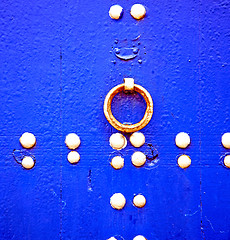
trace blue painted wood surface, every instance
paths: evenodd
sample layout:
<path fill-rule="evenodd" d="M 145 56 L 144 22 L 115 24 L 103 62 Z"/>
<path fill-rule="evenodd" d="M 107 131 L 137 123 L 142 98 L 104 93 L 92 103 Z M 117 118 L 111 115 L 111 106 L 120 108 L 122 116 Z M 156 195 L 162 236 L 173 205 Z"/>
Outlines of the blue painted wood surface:
<path fill-rule="evenodd" d="M 86 239 L 104 240 L 117 234 L 128 240 L 139 234 L 144 235 L 148 240 L 191 239 L 225 240 L 230 239 L 230 171 L 220 164 L 221 156 L 230 152 L 222 147 L 220 140 L 223 133 L 229 130 L 230 99 L 229 95 L 230 87 L 230 2 L 225 0 L 150 1 L 146 0 L 141 1 L 147 8 L 147 15 L 142 21 L 135 21 L 129 13 L 131 7 L 136 1 L 118 1 L 124 9 L 123 19 L 116 21 L 109 18 L 108 10 L 115 1 L 74 1 L 40 0 L 36 1 L 4 0 L 0 3 L 0 94 L 1 100 L 0 123 L 0 240 L 40 240 L 61 239 L 65 240 Z M 122 152 L 125 159 L 125 167 L 118 172 L 111 168 L 109 161 L 114 152 L 109 145 L 108 139 L 115 130 L 108 123 L 103 114 L 103 101 L 108 91 L 116 85 L 122 83 L 124 77 L 131 77 L 150 92 L 154 101 L 154 115 L 149 125 L 142 130 L 146 137 L 147 142 L 153 144 L 159 153 L 158 162 L 153 168 L 147 166 L 138 169 L 131 165 L 130 157 L 135 149 L 129 144 Z M 114 115 L 121 121 L 135 122 L 141 119 L 144 111 L 145 103 L 137 94 L 126 98 L 121 94 L 116 97 L 113 106 Z M 22 149 L 18 141 L 21 134 L 26 131 L 34 133 L 37 138 L 36 146 L 28 151 L 36 156 L 36 165 L 31 171 L 24 170 L 14 160 L 12 155 L 13 149 Z M 78 150 L 81 156 L 79 164 L 73 166 L 69 164 L 66 158 L 69 151 L 64 144 L 65 136 L 71 132 L 76 132 L 83 142 Z M 139 42 L 139 53 L 135 59 L 125 62 L 115 57 L 113 49 L 119 46 L 131 47 Z M 128 203 L 122 211 L 117 211 L 111 208 L 109 202 L 110 196 L 117 191 L 123 193 Z M 180 130 L 190 133 L 192 144 L 185 150 L 178 149 L 174 143 L 175 136 Z M 179 169 L 176 160 L 180 153 L 187 153 L 192 158 L 192 165 L 186 170 Z M 142 209 L 136 209 L 132 204 L 132 197 L 138 193 L 143 193 L 147 199 L 147 205 Z M 150 150 L 145 146 L 140 149 L 146 153 Z M 131 41 L 139 36 L 138 41 Z"/>

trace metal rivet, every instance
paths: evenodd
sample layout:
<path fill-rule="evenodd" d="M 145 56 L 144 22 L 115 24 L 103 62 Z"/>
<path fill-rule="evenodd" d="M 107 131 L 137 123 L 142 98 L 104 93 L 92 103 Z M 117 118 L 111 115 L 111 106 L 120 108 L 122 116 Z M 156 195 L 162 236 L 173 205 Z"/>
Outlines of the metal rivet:
<path fill-rule="evenodd" d="M 137 147 L 141 147 L 145 142 L 145 137 L 143 133 L 139 132 L 137 132 L 133 133 L 130 137 L 130 141 L 133 146 L 139 148 Z"/>
<path fill-rule="evenodd" d="M 222 136 L 222 140 L 221 138 L 222 144 L 225 148 L 230 149 L 230 132 L 226 132 L 228 133 L 224 133 Z"/>
<path fill-rule="evenodd" d="M 125 137 L 120 133 L 116 133 L 111 135 L 109 140 L 110 144 L 110 145 L 113 149 L 120 150 L 126 147 L 127 143 L 127 141 Z"/>
<path fill-rule="evenodd" d="M 138 48 L 134 48 L 133 51 L 134 54 L 137 54 L 139 50 Z"/>
<path fill-rule="evenodd" d="M 26 132 L 24 133 L 23 133 L 19 140 L 21 144 L 23 147 L 29 149 L 27 148 L 32 148 L 36 143 L 36 139 L 34 135 L 32 133 Z"/>
<path fill-rule="evenodd" d="M 120 49 L 119 48 L 115 48 L 115 53 L 118 54 L 120 53 Z"/>
<path fill-rule="evenodd" d="M 122 209 L 125 205 L 126 204 L 126 200 L 124 196 L 120 193 L 115 193 L 110 199 L 110 203 L 113 208 L 118 210 Z"/>
<path fill-rule="evenodd" d="M 187 133 L 183 132 L 181 132 L 177 134 L 175 140 L 175 144 L 176 142 L 177 147 L 182 148 L 187 148 L 190 143 L 190 137 Z"/>
<path fill-rule="evenodd" d="M 146 10 L 144 6 L 141 4 L 134 4 L 131 9 L 130 13 L 132 16 L 134 18 L 138 20 L 144 18 L 145 14 L 146 14 Z"/>
<path fill-rule="evenodd" d="M 74 133 L 71 133 L 67 135 L 65 141 L 66 146 L 70 149 L 74 149 L 73 150 L 79 147 L 80 143 L 81 143 L 80 139 L 78 135 Z"/>
<path fill-rule="evenodd" d="M 191 164 L 191 158 L 187 155 L 184 154 L 182 155 L 178 158 L 178 165 L 182 168 L 184 169 L 189 167 Z"/>
<path fill-rule="evenodd" d="M 69 152 L 69 153 L 67 157 L 68 161 L 72 164 L 78 163 L 80 160 L 80 154 L 76 151 L 73 151 Z"/>
<path fill-rule="evenodd" d="M 138 151 L 134 153 L 133 154 L 131 158 L 132 162 L 132 163 L 134 166 L 139 167 L 144 165 L 146 161 L 146 155 L 142 152 Z"/>
<path fill-rule="evenodd" d="M 144 236 L 140 235 L 136 236 L 133 240 L 147 240 Z"/>
<path fill-rule="evenodd" d="M 230 168 L 230 155 L 226 155 L 224 158 L 224 165 L 228 168 Z"/>
<path fill-rule="evenodd" d="M 111 166 L 115 169 L 119 169 L 123 168 L 124 164 L 124 158 L 123 158 L 120 156 L 116 156 L 112 158 L 111 162 Z"/>
<path fill-rule="evenodd" d="M 35 163 L 34 162 L 33 158 L 29 156 L 25 156 L 22 161 L 21 163 L 24 168 L 27 169 L 32 169 L 33 168 Z"/>
<path fill-rule="evenodd" d="M 116 20 L 120 19 L 122 15 L 123 9 L 120 5 L 114 5 L 112 6 L 111 6 L 109 11 L 109 15 L 112 19 L 116 19 Z"/>
<path fill-rule="evenodd" d="M 133 199 L 133 203 L 136 207 L 141 208 L 145 206 L 146 202 L 146 200 L 144 196 L 140 194 L 136 195 Z"/>

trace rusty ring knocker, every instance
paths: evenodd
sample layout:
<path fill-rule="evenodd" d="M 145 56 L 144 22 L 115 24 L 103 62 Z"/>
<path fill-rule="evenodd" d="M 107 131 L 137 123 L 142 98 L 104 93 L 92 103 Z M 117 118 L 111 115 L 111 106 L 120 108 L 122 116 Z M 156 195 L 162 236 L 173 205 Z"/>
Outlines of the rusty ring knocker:
<path fill-rule="evenodd" d="M 105 99 L 104 104 L 104 113 L 106 118 L 111 125 L 116 129 L 123 132 L 129 133 L 138 131 L 145 127 L 150 121 L 152 117 L 153 113 L 153 102 L 151 96 L 147 90 L 141 86 L 136 84 L 134 84 L 134 79 L 130 78 L 126 78 L 124 79 L 125 83 L 118 85 L 110 90 Z M 123 90 L 128 91 L 135 91 L 139 93 L 145 100 L 147 105 L 146 110 L 144 116 L 140 122 L 131 125 L 125 124 L 120 123 L 113 115 L 111 109 L 111 104 L 113 99 L 115 95 Z"/>

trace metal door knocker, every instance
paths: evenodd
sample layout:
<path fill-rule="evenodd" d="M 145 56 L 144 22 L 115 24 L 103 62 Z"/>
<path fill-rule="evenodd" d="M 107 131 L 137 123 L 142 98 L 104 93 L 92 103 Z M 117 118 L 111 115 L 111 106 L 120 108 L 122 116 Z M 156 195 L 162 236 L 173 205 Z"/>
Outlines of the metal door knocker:
<path fill-rule="evenodd" d="M 152 117 L 153 113 L 153 102 L 151 96 L 147 90 L 141 86 L 136 84 L 134 84 L 134 79 L 130 78 L 124 78 L 124 83 L 119 85 L 118 85 L 110 90 L 105 99 L 104 104 L 104 113 L 106 118 L 111 125 L 116 129 L 123 132 L 129 133 L 138 131 L 145 127 L 150 121 Z M 140 122 L 134 124 L 128 125 L 130 124 L 123 124 L 118 121 L 113 115 L 111 109 L 111 104 L 114 97 L 117 93 L 121 92 L 122 91 L 134 91 L 139 93 L 145 100 L 147 105 L 146 110 L 144 116 Z"/>

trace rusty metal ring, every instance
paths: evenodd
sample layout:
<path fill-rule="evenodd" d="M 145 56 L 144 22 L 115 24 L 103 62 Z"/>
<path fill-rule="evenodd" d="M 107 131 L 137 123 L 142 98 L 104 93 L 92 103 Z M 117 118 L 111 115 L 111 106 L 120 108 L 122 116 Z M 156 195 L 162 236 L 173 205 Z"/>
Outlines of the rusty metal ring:
<path fill-rule="evenodd" d="M 152 117 L 153 113 L 153 102 L 151 96 L 147 90 L 141 86 L 136 84 L 133 85 L 133 91 L 135 91 L 139 93 L 145 100 L 147 105 L 146 110 L 144 116 L 140 122 L 131 125 L 125 124 L 120 123 L 113 115 L 111 109 L 111 104 L 113 99 L 116 94 L 124 90 L 125 90 L 125 83 L 118 85 L 110 90 L 105 99 L 104 104 L 104 113 L 106 118 L 111 125 L 116 129 L 120 131 L 129 133 L 138 131 L 145 127 L 150 121 Z"/>

